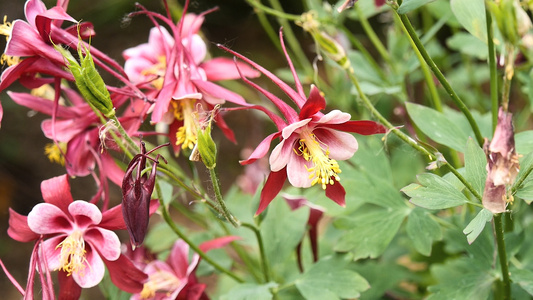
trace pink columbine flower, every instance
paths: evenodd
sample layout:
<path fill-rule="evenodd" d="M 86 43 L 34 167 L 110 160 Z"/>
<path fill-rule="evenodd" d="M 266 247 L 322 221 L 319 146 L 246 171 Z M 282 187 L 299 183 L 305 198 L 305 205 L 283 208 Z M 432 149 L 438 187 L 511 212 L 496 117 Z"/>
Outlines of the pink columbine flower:
<path fill-rule="evenodd" d="M 195 252 L 189 261 L 189 246 L 182 240 L 177 240 L 174 244 L 169 255 L 165 261 L 155 260 L 149 263 L 145 266 L 144 271 L 148 275 L 148 279 L 145 281 L 143 291 L 129 298 L 133 300 L 150 299 L 174 299 L 191 300 L 210 299 L 204 294 L 205 284 L 198 283 L 195 273 L 195 271 L 200 261 L 200 256 Z M 213 249 L 220 248 L 240 238 L 236 236 L 226 236 L 202 243 L 199 247 L 202 251 L 206 252 Z"/>
<path fill-rule="evenodd" d="M 352 121 L 350 114 L 335 110 L 324 115 L 321 111 L 325 108 L 326 104 L 325 100 L 316 86 L 312 85 L 309 97 L 306 97 L 293 65 L 286 51 L 280 30 L 280 40 L 296 84 L 296 91 L 283 81 L 261 66 L 240 54 L 233 51 L 221 45 L 219 47 L 233 54 L 253 66 L 270 79 L 285 92 L 298 108 L 299 113 L 276 96 L 248 80 L 243 73 L 242 79 L 250 85 L 262 93 L 281 111 L 283 118 L 259 106 L 248 106 L 264 111 L 276 124 L 278 131 L 265 138 L 254 151 L 247 160 L 241 161 L 243 165 L 251 163 L 266 155 L 273 140 L 278 138 L 282 139 L 272 151 L 269 159 L 271 171 L 261 193 L 260 203 L 256 215 L 262 212 L 279 192 L 287 178 L 292 186 L 306 188 L 318 183 L 325 191 L 325 195 L 343 207 L 345 203 L 345 190 L 339 182 L 341 170 L 337 161 L 348 159 L 354 155 L 358 148 L 357 140 L 349 132 L 367 135 L 387 132 L 385 127 L 373 121 Z"/>
<path fill-rule="evenodd" d="M 225 100 L 242 105 L 246 102 L 241 96 L 213 83 L 213 81 L 239 78 L 239 74 L 233 62 L 226 58 L 217 58 L 206 60 L 207 50 L 206 44 L 198 34 L 205 15 L 185 14 L 188 4 L 186 0 L 184 15 L 176 25 L 168 18 L 161 15 L 146 11 L 141 12 L 159 19 L 170 27 L 170 31 L 158 24 L 151 29 L 148 42 L 126 50 L 122 53 L 125 59 L 125 70 L 132 81 L 147 90 L 146 94 L 155 98 L 151 119 L 152 124 L 162 122 L 169 124 L 169 138 L 177 154 L 182 148 L 193 150 L 197 139 L 199 106 L 205 111 L 211 111 L 215 105 L 224 103 Z M 235 141 L 233 133 L 221 117 L 217 114 L 216 123 L 230 140 Z M 260 74 L 247 66 L 241 65 L 243 72 L 250 77 L 255 77 Z"/>
<path fill-rule="evenodd" d="M 121 214 L 121 207 L 117 206 L 102 213 L 97 206 L 82 200 L 73 201 L 67 176 L 64 175 L 43 181 L 41 186 L 44 202 L 36 205 L 26 218 L 10 209 L 10 216 L 8 233 L 13 239 L 23 242 L 36 240 L 41 236 L 45 238 L 41 246 L 45 257 L 40 260 L 45 261 L 49 270 L 59 270 L 59 276 L 60 286 L 67 287 L 68 290 L 61 289 L 60 293 L 79 294 L 82 288 L 88 288 L 97 285 L 103 278 L 106 265 L 110 273 L 111 279 L 119 288 L 132 293 L 139 292 L 142 288 L 142 282 L 147 276 L 134 267 L 132 263 L 121 254 L 121 245 L 118 237 L 112 230 L 125 229 L 125 224 Z"/>

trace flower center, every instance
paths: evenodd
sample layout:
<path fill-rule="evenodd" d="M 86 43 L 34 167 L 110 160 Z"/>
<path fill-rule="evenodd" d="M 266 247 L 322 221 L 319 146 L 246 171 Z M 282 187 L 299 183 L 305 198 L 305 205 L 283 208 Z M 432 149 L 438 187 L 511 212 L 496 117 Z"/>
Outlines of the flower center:
<path fill-rule="evenodd" d="M 179 287 L 181 282 L 175 275 L 171 273 L 166 271 L 159 270 L 151 275 L 150 273 L 148 280 L 144 285 L 140 295 L 142 299 L 150 299 L 155 297 L 156 292 L 166 292 L 168 296 Z"/>
<path fill-rule="evenodd" d="M 150 82 L 153 87 L 158 90 L 161 90 L 163 86 L 165 72 L 166 70 L 166 57 L 164 56 L 159 56 L 157 59 L 158 63 L 155 64 L 149 68 L 146 69 L 141 72 L 142 75 L 147 76 L 153 76 L 154 79 Z"/>
<path fill-rule="evenodd" d="M 197 142 L 198 120 L 198 114 L 194 108 L 196 101 L 195 99 L 182 99 L 171 101 L 174 110 L 174 115 L 177 120 L 183 121 L 183 125 L 177 130 L 176 136 L 177 140 L 176 145 L 182 145 L 182 148 L 188 148 L 192 150 Z"/>
<path fill-rule="evenodd" d="M 55 248 L 61 248 L 60 259 L 60 269 L 68 273 L 67 276 L 69 276 L 73 273 L 78 273 L 82 276 L 86 265 L 88 263 L 85 256 L 86 252 L 85 247 L 85 243 L 81 231 L 76 230 L 72 233 L 60 243 Z"/>
<path fill-rule="evenodd" d="M 312 162 L 312 167 L 305 167 L 310 174 L 308 178 L 313 179 L 311 185 L 315 185 L 316 183 L 320 183 L 323 189 L 326 189 L 328 183 L 329 184 L 333 185 L 335 181 L 340 181 L 340 177 L 338 175 L 341 171 L 336 160 L 329 158 L 329 147 L 319 140 L 317 139 L 316 135 L 312 133 L 313 132 L 306 127 L 300 134 L 299 147 L 294 149 L 293 149 L 296 154 L 302 156 L 307 161 Z"/>
<path fill-rule="evenodd" d="M 3 20 L 3 24 L 0 24 L 0 35 L 2 35 L 6 36 L 6 41 L 8 41 L 10 36 L 11 36 L 12 30 L 12 24 L 11 22 L 7 22 L 7 16 L 5 15 Z M 19 57 L 12 56 L 8 56 L 5 53 L 1 55 L 0 60 L 0 64 L 6 64 L 9 66 L 17 64 L 21 61 Z"/>
<path fill-rule="evenodd" d="M 53 143 L 49 143 L 45 145 L 44 152 L 45 154 L 52 163 L 57 163 L 63 166 L 64 166 L 65 162 L 65 159 L 63 155 L 66 151 L 66 148 L 67 144 L 63 142 L 58 142 L 58 144 Z"/>

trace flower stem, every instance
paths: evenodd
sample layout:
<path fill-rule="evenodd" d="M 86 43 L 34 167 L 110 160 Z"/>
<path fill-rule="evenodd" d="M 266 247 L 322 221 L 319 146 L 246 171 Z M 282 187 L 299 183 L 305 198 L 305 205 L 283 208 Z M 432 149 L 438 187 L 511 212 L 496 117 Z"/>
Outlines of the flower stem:
<path fill-rule="evenodd" d="M 222 213 L 228 222 L 229 222 L 236 228 L 240 226 L 240 222 L 230 213 L 223 199 L 222 194 L 220 188 L 220 183 L 218 179 L 218 177 L 216 173 L 215 168 L 210 168 L 209 170 L 212 184 L 214 189 L 215 197 L 220 208 Z"/>
<path fill-rule="evenodd" d="M 175 233 L 197 253 L 201 258 L 212 266 L 219 271 L 229 276 L 239 283 L 243 283 L 245 281 L 232 272 L 224 268 L 208 256 L 197 246 L 189 239 L 187 237 L 172 220 L 169 214 L 168 210 L 162 200 L 160 200 L 160 204 L 162 211 L 163 217 L 166 222 Z"/>
<path fill-rule="evenodd" d="M 408 34 L 415 44 L 420 53 L 432 71 L 456 105 L 466 117 L 475 135 L 477 141 L 480 146 L 483 146 L 484 140 L 482 135 L 477 124 L 469 110 L 453 89 L 449 83 L 435 63 L 429 55 L 417 35 L 413 27 L 408 18 L 406 14 L 400 14 L 395 10 L 396 13 L 399 17 Z"/>
<path fill-rule="evenodd" d="M 385 47 L 377 35 L 368 21 L 364 13 L 358 5 L 353 6 L 356 10 L 360 24 L 373 45 L 383 58 L 388 65 L 393 66 L 390 55 Z"/>
<path fill-rule="evenodd" d="M 241 225 L 250 229 L 253 231 L 256 237 L 258 244 L 260 252 L 261 260 L 262 267 L 265 281 L 267 284 L 270 280 L 270 271 L 267 259 L 264 248 L 262 237 L 260 232 L 258 228 L 255 226 L 251 224 L 243 222 Z"/>
<path fill-rule="evenodd" d="M 125 139 L 128 144 L 135 152 L 139 152 L 140 151 L 139 147 L 131 138 L 125 130 L 116 116 L 117 115 L 113 115 L 110 119 L 112 119 L 115 123 L 121 136 Z"/>
<path fill-rule="evenodd" d="M 500 265 L 501 266 L 502 278 L 503 298 L 501 299 L 507 300 L 511 299 L 511 289 L 509 271 L 508 266 L 507 255 L 505 246 L 503 226 L 502 225 L 502 214 L 498 214 L 494 216 L 494 228 Z"/>
<path fill-rule="evenodd" d="M 491 104 L 492 122 L 492 126 L 493 132 L 496 128 L 498 119 L 498 86 L 497 73 L 496 58 L 493 37 L 492 18 L 490 12 L 487 7 L 485 12 L 486 18 L 487 38 L 488 46 L 488 58 L 490 74 L 490 88 Z"/>

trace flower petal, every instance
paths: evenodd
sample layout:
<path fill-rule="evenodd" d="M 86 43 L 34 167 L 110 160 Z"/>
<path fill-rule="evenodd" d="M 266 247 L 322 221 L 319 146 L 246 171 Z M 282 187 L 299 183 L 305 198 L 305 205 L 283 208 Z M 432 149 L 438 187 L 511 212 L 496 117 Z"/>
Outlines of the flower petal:
<path fill-rule="evenodd" d="M 68 233 L 72 228 L 72 220 L 60 209 L 56 206 L 52 204 L 48 203 L 38 203 L 32 210 L 28 215 L 27 219 L 29 228 L 34 232 L 38 234 Z"/>
<path fill-rule="evenodd" d="M 350 120 L 352 116 L 348 113 L 343 112 L 339 110 L 333 110 L 328 113 L 320 118 L 317 122 L 317 123 L 324 124 L 339 124 L 344 123 Z"/>
<path fill-rule="evenodd" d="M 362 135 L 368 135 L 386 133 L 387 131 L 386 127 L 378 123 L 373 121 L 363 120 L 357 121 L 348 121 L 344 123 L 338 124 L 328 124 L 320 126 L 325 127 L 337 130 L 361 134 Z"/>
<path fill-rule="evenodd" d="M 104 228 L 110 230 L 122 230 L 126 229 L 126 225 L 122 214 L 122 209 L 121 205 L 116 205 L 116 206 L 110 209 L 109 209 L 102 213 L 102 220 L 99 225 L 99 227 Z"/>
<path fill-rule="evenodd" d="M 74 219 L 78 226 L 83 226 L 83 227 L 87 226 L 91 224 L 95 224 L 95 225 L 100 223 L 102 219 L 102 214 L 99 209 L 96 205 L 82 200 L 77 200 L 69 205 L 68 210 L 70 214 Z M 90 221 L 90 223 L 87 223 L 87 217 Z"/>
<path fill-rule="evenodd" d="M 277 172 L 270 172 L 266 182 L 261 192 L 260 201 L 259 206 L 255 214 L 256 217 L 265 210 L 269 204 L 277 195 L 282 188 L 287 178 L 287 173 L 285 169 L 283 169 Z"/>
<path fill-rule="evenodd" d="M 114 261 L 108 261 L 103 258 L 109 272 L 111 280 L 116 286 L 125 291 L 129 293 L 140 293 L 143 288 L 143 283 L 148 277 L 145 273 L 135 267 L 131 261 L 123 255 L 120 255 L 118 259 Z"/>
<path fill-rule="evenodd" d="M 188 277 L 187 271 L 189 264 L 188 256 L 189 252 L 189 246 L 183 240 L 179 239 L 174 244 L 168 257 L 166 261 L 176 275 L 177 275 L 178 279 L 182 280 Z"/>
<path fill-rule="evenodd" d="M 298 138 L 297 134 L 281 141 L 273 150 L 269 158 L 270 167 L 272 171 L 276 172 L 282 169 L 288 164 L 290 157 L 296 155 L 293 151 L 296 142 Z"/>
<path fill-rule="evenodd" d="M 109 230 L 97 227 L 94 227 L 85 232 L 84 237 L 85 241 L 89 243 L 93 248 L 97 250 L 99 254 L 107 260 L 112 261 L 117 260 L 121 253 L 121 244 L 119 239 L 117 235 L 113 232 Z"/>
<path fill-rule="evenodd" d="M 284 128 L 282 132 L 282 136 L 284 139 L 288 139 L 288 137 L 292 135 L 294 131 L 308 124 L 312 119 L 310 118 L 303 120 L 290 124 L 286 127 Z"/>
<path fill-rule="evenodd" d="M 205 252 L 207 252 L 211 250 L 221 248 L 234 241 L 243 239 L 239 236 L 224 236 L 226 237 L 222 237 L 207 241 L 199 245 L 199 249 Z"/>
<path fill-rule="evenodd" d="M 318 112 L 326 107 L 326 102 L 324 98 L 320 93 L 319 89 L 315 85 L 311 85 L 311 89 L 309 97 L 301 109 L 299 116 L 300 119 L 304 119 L 309 118 Z"/>
<path fill-rule="evenodd" d="M 307 161 L 302 157 L 298 155 L 294 154 L 290 156 L 287 166 L 287 176 L 290 183 L 292 185 L 295 187 L 299 187 L 306 188 L 311 186 L 312 180 L 313 179 L 309 178 L 310 174 L 307 170 L 312 167 L 313 163 Z"/>
<path fill-rule="evenodd" d="M 222 57 L 218 57 L 210 60 L 201 64 L 200 67 L 204 70 L 209 81 L 216 81 L 223 80 L 236 79 L 240 77 L 239 72 L 244 76 L 250 78 L 254 78 L 260 76 L 260 73 L 252 68 L 247 64 L 241 62 L 237 62 L 238 71 L 236 67 L 235 62 L 231 59 Z"/>
<path fill-rule="evenodd" d="M 256 148 L 249 157 L 248 159 L 240 161 L 241 166 L 242 165 L 246 165 L 254 162 L 258 159 L 264 157 L 270 148 L 270 143 L 271 145 L 272 140 L 280 136 L 281 132 L 277 132 L 272 134 L 271 134 L 264 139 Z"/>
<path fill-rule="evenodd" d="M 104 276 L 105 270 L 105 266 L 103 261 L 96 251 L 89 245 L 87 248 L 86 257 L 85 255 L 86 261 L 84 262 L 85 266 L 84 270 L 77 272 L 73 272 L 72 275 L 75 281 L 80 287 L 84 288 L 88 288 L 93 287 L 100 283 Z"/>
<path fill-rule="evenodd" d="M 317 140 L 319 140 L 322 144 L 326 145 L 329 152 L 329 157 L 336 160 L 345 160 L 351 158 L 358 149 L 358 143 L 356 139 L 352 134 L 335 130 L 331 130 L 326 128 L 316 128 L 313 132 L 316 136 Z"/>
<path fill-rule="evenodd" d="M 63 271 L 58 272 L 59 292 L 58 299 L 65 299 L 72 300 L 79 299 L 81 295 L 82 289 L 74 280 L 72 276 L 70 276 Z"/>
<path fill-rule="evenodd" d="M 60 260 L 61 248 L 57 246 L 68 236 L 64 235 L 60 235 L 48 239 L 44 241 L 41 245 L 42 245 L 42 250 L 46 259 L 46 264 L 47 262 L 49 270 L 56 270 L 60 268 L 61 264 Z"/>
<path fill-rule="evenodd" d="M 345 207 L 345 197 L 346 193 L 343 187 L 338 181 L 334 181 L 334 185 L 328 185 L 327 184 L 325 193 L 327 197 L 331 199 L 338 204 L 343 207 Z"/>
<path fill-rule="evenodd" d="M 8 234 L 11 238 L 20 242 L 27 242 L 38 239 L 39 235 L 33 232 L 29 227 L 27 221 L 27 217 L 17 213 L 13 209 L 9 208 L 9 227 L 7 231 Z"/>
<path fill-rule="evenodd" d="M 68 207 L 73 200 L 70 190 L 70 186 L 67 175 L 64 175 L 45 180 L 41 183 L 41 191 L 44 201 L 48 203 L 52 204 L 58 207 L 65 212 L 68 212 Z"/>

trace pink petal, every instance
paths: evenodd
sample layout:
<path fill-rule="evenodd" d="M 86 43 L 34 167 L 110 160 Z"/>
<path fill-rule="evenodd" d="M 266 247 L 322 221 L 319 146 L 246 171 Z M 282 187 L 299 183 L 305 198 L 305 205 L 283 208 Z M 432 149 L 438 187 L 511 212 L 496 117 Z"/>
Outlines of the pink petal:
<path fill-rule="evenodd" d="M 13 101 L 20 105 L 45 114 L 52 115 L 54 109 L 52 101 L 26 93 L 17 93 L 8 91 L 7 93 Z M 78 115 L 72 110 L 61 105 L 58 105 L 56 115 L 56 117 L 61 118 L 69 118 L 69 119 L 78 117 Z"/>
<path fill-rule="evenodd" d="M 162 89 L 157 97 L 152 114 L 151 123 L 154 124 L 160 122 L 164 114 L 168 111 L 168 107 L 172 98 L 174 90 L 174 84 L 166 84 Z"/>
<path fill-rule="evenodd" d="M 112 231 L 98 227 L 93 227 L 88 230 L 84 235 L 84 239 L 95 249 L 97 250 L 99 254 L 107 260 L 112 261 L 117 260 L 121 253 L 121 244 L 119 239 L 117 235 Z"/>
<path fill-rule="evenodd" d="M 61 248 L 57 246 L 68 236 L 64 235 L 60 235 L 48 239 L 44 241 L 41 245 L 47 263 L 50 270 L 56 270 L 61 267 L 60 256 L 61 252 Z"/>
<path fill-rule="evenodd" d="M 35 25 L 35 19 L 38 14 L 42 14 L 46 11 L 46 7 L 44 3 L 42 1 L 38 0 L 30 0 L 25 3 L 25 5 L 24 10 L 26 19 L 33 27 L 37 27 Z"/>
<path fill-rule="evenodd" d="M 27 242 L 38 239 L 39 235 L 33 232 L 29 227 L 27 223 L 27 217 L 19 214 L 13 210 L 14 209 L 9 208 L 9 227 L 7 231 L 8 234 L 11 238 L 20 242 Z"/>
<path fill-rule="evenodd" d="M 65 158 L 66 162 L 66 168 L 69 175 L 74 176 L 88 176 L 95 167 L 95 159 L 93 154 L 91 151 L 91 147 L 93 150 L 98 142 L 97 129 L 95 129 L 89 132 L 84 132 L 75 136 L 68 142 L 66 154 Z"/>
<path fill-rule="evenodd" d="M 54 63 L 60 65 L 64 64 L 63 58 L 60 53 L 55 50 L 51 45 L 45 43 L 37 32 L 27 23 L 17 19 L 13 24 L 11 35 L 5 49 L 5 55 L 24 57 L 39 56 L 49 59 Z"/>
<path fill-rule="evenodd" d="M 306 188 L 311 186 L 312 179 L 308 177 L 312 174 L 306 169 L 313 167 L 313 162 L 307 161 L 302 157 L 293 153 L 289 158 L 287 166 L 287 176 L 290 183 L 292 185 L 295 187 L 299 187 Z"/>
<path fill-rule="evenodd" d="M 24 290 L 16 280 L 10 273 L 5 266 L 1 259 L 0 260 L 0 265 L 2 269 L 10 281 L 13 286 L 17 289 L 22 296 L 26 295 Z"/>
<path fill-rule="evenodd" d="M 111 280 L 116 286 L 125 291 L 129 293 L 139 293 L 142 291 L 144 282 L 148 276 L 143 272 L 135 267 L 131 261 L 122 254 L 118 259 L 114 261 L 110 261 L 104 260 L 109 272 Z"/>
<path fill-rule="evenodd" d="M 104 228 L 110 230 L 122 230 L 126 229 L 126 225 L 123 217 L 121 205 L 116 205 L 116 206 L 103 212 L 102 216 L 102 220 L 99 225 L 99 227 Z"/>
<path fill-rule="evenodd" d="M 327 128 L 316 128 L 313 132 L 316 136 L 317 140 L 318 140 L 330 151 L 329 157 L 336 160 L 346 160 L 352 157 L 358 149 L 358 143 L 356 139 L 353 135 L 348 133 L 335 130 L 331 130 Z"/>
<path fill-rule="evenodd" d="M 70 190 L 70 186 L 67 175 L 64 175 L 45 180 L 41 183 L 41 191 L 44 201 L 48 203 L 52 204 L 58 207 L 65 212 L 68 212 L 68 207 L 73 200 Z"/>
<path fill-rule="evenodd" d="M 77 119 L 72 119 L 56 120 L 55 125 L 51 119 L 44 120 L 41 124 L 41 129 L 46 137 L 53 140 L 54 139 L 58 141 L 65 142 L 71 141 L 74 137 L 80 134 L 87 129 L 88 125 L 93 122 L 84 122 L 84 119 L 75 118 Z"/>
<path fill-rule="evenodd" d="M 285 168 L 277 172 L 270 172 L 266 182 L 261 192 L 260 201 L 258 209 L 255 214 L 257 216 L 263 212 L 267 207 L 270 203 L 277 195 L 282 188 L 286 179 L 287 179 L 287 174 Z"/>
<path fill-rule="evenodd" d="M 205 71 L 208 81 L 214 81 L 236 79 L 240 77 L 241 75 L 248 78 L 252 78 L 259 77 L 260 73 L 251 67 L 247 64 L 240 62 L 235 63 L 232 59 L 222 57 L 218 57 L 210 60 L 201 64 L 200 67 Z M 236 69 L 239 68 L 240 72 Z M 237 67 L 234 65 L 237 64 Z"/>
<path fill-rule="evenodd" d="M 118 186 L 121 186 L 123 178 L 125 173 L 123 169 L 119 167 L 112 157 L 106 152 L 105 152 L 101 154 L 102 166 L 102 168 L 105 169 L 106 175 L 106 177 Z"/>
<path fill-rule="evenodd" d="M 86 256 L 86 262 L 83 264 L 86 266 L 83 271 L 77 272 L 72 273 L 73 278 L 78 285 L 83 288 L 88 288 L 93 287 L 100 283 L 104 276 L 105 270 L 105 266 L 103 261 L 95 250 L 89 245 L 87 248 Z"/>
<path fill-rule="evenodd" d="M 293 135 L 287 139 L 282 140 L 273 150 L 269 158 L 270 167 L 272 171 L 276 172 L 286 167 L 288 163 L 291 156 L 296 155 L 293 150 L 298 137 L 297 135 Z"/>
<path fill-rule="evenodd" d="M 280 42 L 282 49 L 284 53 L 290 69 L 293 76 L 298 93 L 300 95 L 301 99 L 305 99 L 305 95 L 300 81 L 298 77 L 293 64 L 290 58 L 286 49 L 284 41 L 282 32 L 282 28 L 280 28 L 279 33 Z M 303 101 L 302 103 L 297 103 L 298 107 L 300 107 L 300 108 L 304 105 Z"/>
<path fill-rule="evenodd" d="M 213 105 L 220 104 L 218 103 L 211 103 L 214 101 L 210 101 L 209 102 L 210 98 L 214 98 L 228 101 L 237 104 L 242 105 L 246 105 L 247 103 L 243 97 L 235 93 L 217 85 L 209 81 L 199 80 L 192 80 L 193 84 L 200 90 L 204 96 L 208 95 L 212 97 L 204 97 L 204 100 Z"/>
<path fill-rule="evenodd" d="M 44 234 L 67 233 L 72 229 L 72 222 L 66 214 L 61 209 L 54 205 L 49 203 L 38 203 L 32 210 L 29 214 L 27 219 L 29 228 L 34 232 L 40 234 Z"/>
<path fill-rule="evenodd" d="M 222 117 L 222 114 L 216 114 L 214 118 L 215 122 L 215 123 L 221 130 L 227 139 L 236 144 L 237 142 L 233 131 L 228 125 Z"/>
<path fill-rule="evenodd" d="M 207 48 L 205 43 L 199 35 L 195 34 L 190 37 L 191 38 L 183 39 L 182 40 L 183 44 L 186 49 L 188 49 L 188 50 L 192 57 L 193 61 L 195 65 L 198 65 L 202 62 L 206 56 L 207 52 Z"/>
<path fill-rule="evenodd" d="M 241 240 L 242 238 L 243 237 L 235 236 L 225 236 L 208 241 L 204 242 L 203 243 L 199 245 L 200 250 L 207 252 L 213 249 L 216 249 L 224 247 L 230 243 L 237 240 Z"/>
<path fill-rule="evenodd" d="M 272 134 L 271 134 L 264 139 L 256 148 L 249 157 L 248 159 L 241 161 L 240 162 L 241 165 L 246 165 L 254 162 L 258 159 L 264 157 L 270 148 L 270 143 L 271 145 L 272 140 L 280 136 L 281 132 L 277 132 Z"/>
<path fill-rule="evenodd" d="M 328 113 L 320 118 L 317 122 L 317 123 L 324 124 L 341 124 L 346 122 L 350 120 L 352 116 L 348 113 L 343 112 L 339 110 L 333 110 Z"/>
<path fill-rule="evenodd" d="M 204 16 L 202 15 L 199 16 L 193 13 L 188 13 L 179 20 L 182 24 L 182 34 L 186 35 L 193 34 L 197 33 L 199 31 L 202 24 L 204 20 Z"/>
<path fill-rule="evenodd" d="M 99 224 L 102 219 L 102 214 L 99 209 L 96 205 L 82 200 L 76 200 L 69 205 L 68 210 L 70 214 L 74 219 L 79 226 L 87 226 L 90 224 Z M 90 221 L 88 224 L 87 217 Z M 81 222 L 86 224 L 80 224 Z"/>
<path fill-rule="evenodd" d="M 294 132 L 296 130 L 308 124 L 312 119 L 310 118 L 308 119 L 302 120 L 288 125 L 288 126 L 283 129 L 282 134 L 282 135 L 284 139 L 288 139 Z"/>
<path fill-rule="evenodd" d="M 309 118 L 318 112 L 326 107 L 326 103 L 324 97 L 320 93 L 318 89 L 315 85 L 311 85 L 311 91 L 309 97 L 301 109 L 299 116 L 300 119 L 304 119 Z"/>
<path fill-rule="evenodd" d="M 338 181 L 334 181 L 334 185 L 327 185 L 325 193 L 327 197 L 331 199 L 338 204 L 343 207 L 345 207 L 345 197 L 346 193 L 343 187 Z"/>
<path fill-rule="evenodd" d="M 324 127 L 349 132 L 357 133 L 362 135 L 366 135 L 386 133 L 387 131 L 386 127 L 376 122 L 364 120 L 358 121 L 348 121 L 344 123 L 338 124 L 326 124 L 321 126 Z"/>
<path fill-rule="evenodd" d="M 183 240 L 179 239 L 174 244 L 168 257 L 166 261 L 180 280 L 188 277 L 187 271 L 189 264 L 188 256 L 189 252 L 189 247 Z"/>

